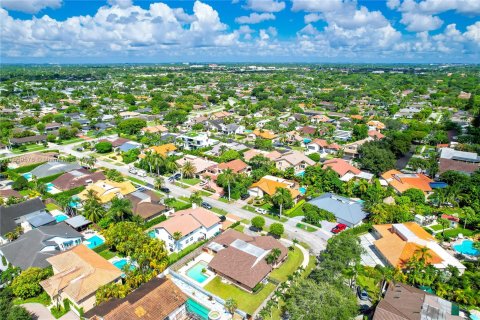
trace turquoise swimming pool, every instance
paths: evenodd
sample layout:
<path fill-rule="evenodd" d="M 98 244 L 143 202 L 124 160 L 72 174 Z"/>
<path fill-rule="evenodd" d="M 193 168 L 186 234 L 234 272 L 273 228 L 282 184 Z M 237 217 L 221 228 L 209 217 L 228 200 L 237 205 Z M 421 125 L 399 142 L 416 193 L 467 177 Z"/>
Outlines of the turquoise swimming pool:
<path fill-rule="evenodd" d="M 98 236 L 96 235 L 95 235 L 92 237 L 85 240 L 88 242 L 87 248 L 93 249 L 103 244 L 104 242 L 104 240 Z"/>
<path fill-rule="evenodd" d="M 52 183 L 48 183 L 47 182 L 46 187 L 47 192 L 51 191 L 54 187 L 54 184 Z"/>
<path fill-rule="evenodd" d="M 301 194 L 305 194 L 306 192 L 306 188 L 305 187 L 301 187 L 300 186 L 299 191 Z"/>
<path fill-rule="evenodd" d="M 461 244 L 458 244 L 453 246 L 454 250 L 460 253 L 473 256 L 478 256 L 480 255 L 480 251 L 474 248 L 473 245 L 474 242 L 471 240 L 463 240 Z"/>
<path fill-rule="evenodd" d="M 200 261 L 187 271 L 187 275 L 192 279 L 200 283 L 204 282 L 208 277 L 208 276 L 203 273 L 202 270 L 206 269 L 207 265 L 207 263 L 203 261 Z"/>
<path fill-rule="evenodd" d="M 23 176 L 25 179 L 30 180 L 31 180 L 33 176 L 32 173 L 28 172 L 30 173 L 24 173 Z"/>
<path fill-rule="evenodd" d="M 61 214 L 56 216 L 55 217 L 57 223 L 64 221 L 69 218 L 68 216 Z"/>
<path fill-rule="evenodd" d="M 300 177 L 304 178 L 303 177 L 305 173 L 305 171 L 302 171 L 298 173 L 297 172 L 296 176 Z"/>
<path fill-rule="evenodd" d="M 203 320 L 208 320 L 208 315 L 210 311 L 210 310 L 191 298 L 189 298 L 186 303 L 186 307 L 188 311 L 197 315 Z"/>
<path fill-rule="evenodd" d="M 149 237 L 154 238 L 156 238 L 155 230 L 152 230 L 148 232 Z"/>
<path fill-rule="evenodd" d="M 114 266 L 121 270 L 123 270 L 126 264 L 127 265 L 129 263 L 128 259 L 124 258 L 118 260 L 113 263 Z M 132 263 L 130 266 L 130 270 L 134 270 L 135 268 L 135 267 Z"/>

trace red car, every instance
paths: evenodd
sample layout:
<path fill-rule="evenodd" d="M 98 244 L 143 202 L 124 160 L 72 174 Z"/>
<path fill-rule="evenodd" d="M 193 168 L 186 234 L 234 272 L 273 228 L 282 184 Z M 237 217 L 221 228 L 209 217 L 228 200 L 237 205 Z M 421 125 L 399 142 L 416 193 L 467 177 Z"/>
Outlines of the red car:
<path fill-rule="evenodd" d="M 332 233 L 337 234 L 346 229 L 347 227 L 347 225 L 340 223 L 336 225 L 331 231 Z"/>

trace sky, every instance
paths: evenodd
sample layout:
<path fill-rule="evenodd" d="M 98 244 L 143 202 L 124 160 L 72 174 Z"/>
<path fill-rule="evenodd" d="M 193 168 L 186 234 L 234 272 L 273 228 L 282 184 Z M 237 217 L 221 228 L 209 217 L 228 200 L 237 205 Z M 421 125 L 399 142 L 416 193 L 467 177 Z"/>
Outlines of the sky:
<path fill-rule="evenodd" d="M 284 0 L 188 0 L 166 1 L 129 0 L 0 0 L 0 63 L 137 63 L 204 62 L 323 63 L 480 63 L 480 0 Z"/>

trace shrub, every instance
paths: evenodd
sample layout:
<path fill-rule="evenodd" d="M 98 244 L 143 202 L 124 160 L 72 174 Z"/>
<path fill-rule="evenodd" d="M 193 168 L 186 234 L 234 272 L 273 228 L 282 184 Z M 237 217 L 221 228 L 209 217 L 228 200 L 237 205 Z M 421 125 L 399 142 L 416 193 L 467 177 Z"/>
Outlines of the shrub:
<path fill-rule="evenodd" d="M 112 148 L 112 143 L 107 141 L 103 141 L 98 143 L 95 145 L 95 148 L 98 153 L 107 153 L 112 151 L 113 147 Z"/>
<path fill-rule="evenodd" d="M 53 273 L 51 268 L 43 269 L 35 267 L 32 267 L 25 270 L 17 277 L 13 281 L 11 287 L 14 294 L 18 297 L 25 299 L 37 296 L 39 294 L 42 292 L 42 288 L 39 283 L 41 281 L 49 277 Z"/>
<path fill-rule="evenodd" d="M 265 220 L 264 218 L 260 216 L 255 216 L 251 221 L 252 226 L 256 228 L 257 229 L 262 230 L 265 225 Z"/>
<path fill-rule="evenodd" d="M 269 230 L 270 234 L 275 235 L 273 236 L 281 237 L 281 236 L 284 232 L 284 228 L 283 224 L 279 223 L 272 223 L 270 226 Z"/>
<path fill-rule="evenodd" d="M 27 189 L 28 187 L 28 181 L 25 177 L 21 176 L 19 176 L 14 182 L 12 185 L 12 187 L 13 189 L 18 191 Z"/>

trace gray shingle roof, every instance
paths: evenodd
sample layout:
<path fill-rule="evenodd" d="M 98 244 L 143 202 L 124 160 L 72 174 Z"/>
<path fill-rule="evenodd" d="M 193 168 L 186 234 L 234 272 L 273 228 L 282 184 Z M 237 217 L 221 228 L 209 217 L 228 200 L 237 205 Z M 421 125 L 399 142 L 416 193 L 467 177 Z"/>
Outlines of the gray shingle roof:
<path fill-rule="evenodd" d="M 39 197 L 34 199 L 28 200 L 17 204 L 6 207 L 0 205 L 0 235 L 4 235 L 9 232 L 13 231 L 16 227 L 15 219 L 17 219 L 21 217 L 37 211 L 45 210 L 45 206 Z"/>
<path fill-rule="evenodd" d="M 330 193 L 326 193 L 318 197 L 309 201 L 309 203 L 318 207 L 333 213 L 337 219 L 340 219 L 349 223 L 355 225 L 365 218 L 366 218 L 367 214 L 363 209 L 363 207 L 361 203 Z"/>
<path fill-rule="evenodd" d="M 80 169 L 82 168 L 79 164 L 75 163 L 55 162 L 48 162 L 44 164 L 37 167 L 31 171 L 32 175 L 33 175 L 38 178 L 41 178 L 54 175 L 61 173 L 68 172 L 74 170 Z"/>
<path fill-rule="evenodd" d="M 49 240 L 56 237 L 69 238 L 82 238 L 81 234 L 62 222 L 56 225 L 44 226 L 32 230 L 22 235 L 16 240 L 0 247 L 1 252 L 12 265 L 19 267 L 24 270 L 30 267 L 39 267 L 44 268 L 50 266 L 46 259 L 61 252 L 60 250 L 57 250 L 41 252 L 45 247 L 57 244 L 54 242 Z"/>

